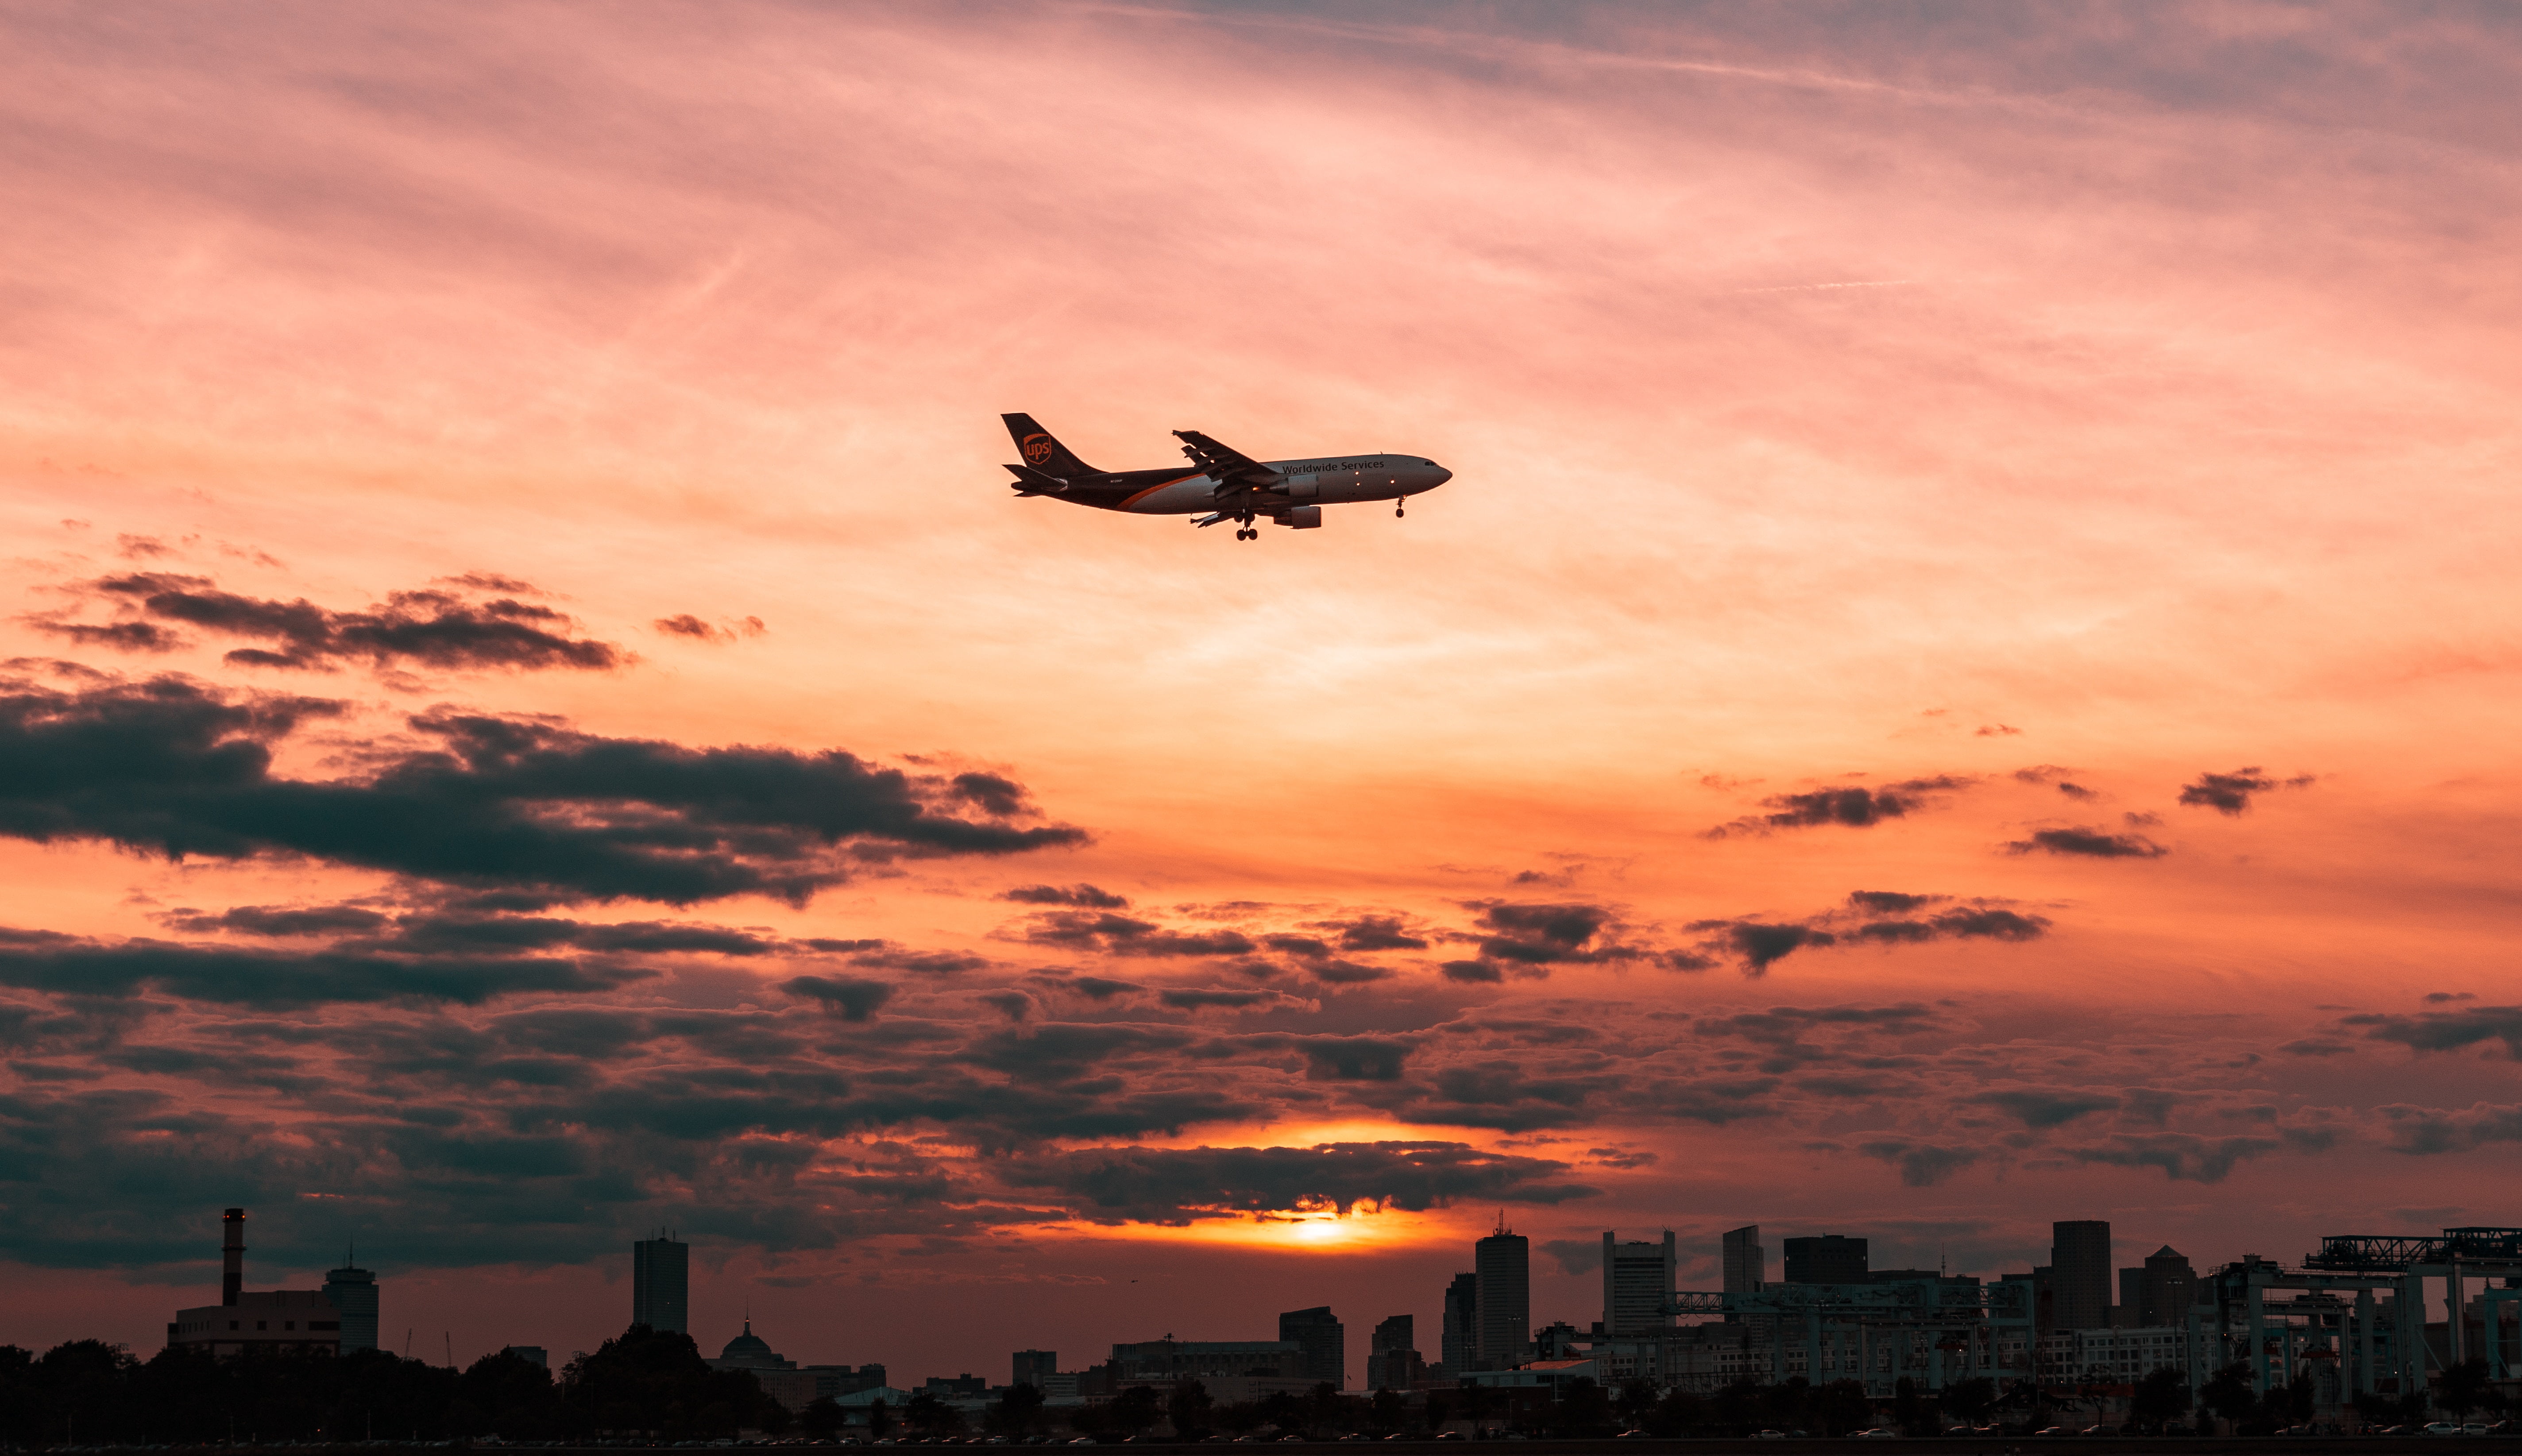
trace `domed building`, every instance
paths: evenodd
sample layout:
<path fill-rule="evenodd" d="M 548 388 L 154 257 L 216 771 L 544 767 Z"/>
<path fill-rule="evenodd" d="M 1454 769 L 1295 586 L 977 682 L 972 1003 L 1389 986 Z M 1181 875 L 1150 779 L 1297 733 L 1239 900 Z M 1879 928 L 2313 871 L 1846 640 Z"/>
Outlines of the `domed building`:
<path fill-rule="evenodd" d="M 711 1368 L 721 1370 L 795 1370 L 796 1362 L 780 1357 L 766 1340 L 752 1333 L 748 1317 L 740 1335 L 727 1342 L 719 1357 L 706 1362 Z"/>

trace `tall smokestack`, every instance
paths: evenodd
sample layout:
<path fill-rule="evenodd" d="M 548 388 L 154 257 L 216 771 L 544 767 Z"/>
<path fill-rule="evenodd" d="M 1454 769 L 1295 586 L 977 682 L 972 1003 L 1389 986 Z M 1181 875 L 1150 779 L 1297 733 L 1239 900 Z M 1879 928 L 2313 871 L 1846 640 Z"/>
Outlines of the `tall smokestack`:
<path fill-rule="evenodd" d="M 229 1208 L 224 1211 L 223 1234 L 222 1306 L 234 1306 L 239 1303 L 243 1277 L 244 1236 L 246 1213 L 243 1208 Z"/>

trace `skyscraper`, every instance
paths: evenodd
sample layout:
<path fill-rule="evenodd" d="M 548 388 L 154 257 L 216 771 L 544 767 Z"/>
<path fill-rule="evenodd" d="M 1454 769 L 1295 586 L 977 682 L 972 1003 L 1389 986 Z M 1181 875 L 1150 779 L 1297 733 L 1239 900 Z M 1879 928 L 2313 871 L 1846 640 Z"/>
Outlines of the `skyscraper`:
<path fill-rule="evenodd" d="M 2110 1322 L 2113 1267 L 2110 1226 L 2106 1220 L 2081 1220 L 2054 1222 L 2051 1278 L 2053 1330 L 2080 1330 L 2106 1328 Z"/>
<path fill-rule="evenodd" d="M 662 1233 L 658 1238 L 633 1242 L 632 1325 L 647 1325 L 651 1330 L 688 1333 L 688 1245 Z"/>
<path fill-rule="evenodd" d="M 1457 1376 L 1473 1368 L 1477 1349 L 1477 1277 L 1473 1272 L 1456 1274 L 1445 1292 L 1440 1336 L 1440 1360 L 1449 1376 Z"/>
<path fill-rule="evenodd" d="M 1309 1380 L 1328 1382 L 1340 1388 L 1346 1388 L 1345 1370 L 1344 1328 L 1327 1305 L 1280 1314 L 1279 1319 L 1279 1339 L 1299 1345 L 1302 1377 Z"/>
<path fill-rule="evenodd" d="M 1366 1388 L 1406 1391 L 1418 1385 L 1424 1375 L 1424 1366 L 1415 1342 L 1415 1317 L 1407 1313 L 1386 1318 L 1375 1327 L 1372 1336 Z"/>
<path fill-rule="evenodd" d="M 1730 1293 L 1759 1292 L 1766 1283 L 1765 1254 L 1757 1225 L 1751 1225 L 1724 1233 L 1722 1243 L 1723 1292 Z"/>
<path fill-rule="evenodd" d="M 1794 1238 L 1784 1240 L 1784 1281 L 1792 1285 L 1867 1283 L 1869 1266 L 1868 1241 L 1834 1235 Z"/>
<path fill-rule="evenodd" d="M 348 1259 L 343 1267 L 328 1271 L 322 1292 L 340 1316 L 340 1352 L 378 1348 L 379 1290 L 374 1272 L 353 1266 Z"/>
<path fill-rule="evenodd" d="M 1497 1231 L 1475 1243 L 1477 1342 L 1474 1359 L 1491 1369 L 1506 1368 L 1521 1363 L 1530 1338 L 1529 1288 L 1529 1240 L 1510 1232 L 1501 1216 Z"/>
<path fill-rule="evenodd" d="M 2113 1323 L 2129 1327 L 2153 1327 L 2176 1324 L 2195 1296 L 2196 1275 L 2188 1259 L 2167 1245 L 2145 1259 L 2141 1266 L 2120 1270 L 2121 1309 Z"/>
<path fill-rule="evenodd" d="M 1039 1389 L 1047 1387 L 1047 1378 L 1057 1373 L 1057 1357 L 1055 1351 L 1040 1350 L 1021 1350 L 1013 1352 L 1011 1385 L 1031 1386 Z"/>
<path fill-rule="evenodd" d="M 1602 1234 L 1603 1322 L 1606 1333 L 1614 1336 L 1650 1335 L 1672 1327 L 1672 1316 L 1665 1312 L 1674 1292 L 1677 1273 L 1677 1248 L 1675 1233 L 1665 1229 L 1660 1244 L 1642 1242 L 1619 1243 L 1611 1230 Z"/>

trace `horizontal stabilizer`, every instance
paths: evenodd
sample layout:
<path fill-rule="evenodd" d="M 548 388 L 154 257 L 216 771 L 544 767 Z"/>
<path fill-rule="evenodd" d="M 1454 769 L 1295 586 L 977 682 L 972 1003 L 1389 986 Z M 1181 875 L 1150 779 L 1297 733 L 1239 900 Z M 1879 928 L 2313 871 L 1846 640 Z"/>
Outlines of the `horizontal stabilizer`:
<path fill-rule="evenodd" d="M 1065 493 L 1069 483 L 1025 465 L 1011 463 L 1004 466 L 1018 479 L 1011 484 L 1020 495 L 1029 495 Z"/>

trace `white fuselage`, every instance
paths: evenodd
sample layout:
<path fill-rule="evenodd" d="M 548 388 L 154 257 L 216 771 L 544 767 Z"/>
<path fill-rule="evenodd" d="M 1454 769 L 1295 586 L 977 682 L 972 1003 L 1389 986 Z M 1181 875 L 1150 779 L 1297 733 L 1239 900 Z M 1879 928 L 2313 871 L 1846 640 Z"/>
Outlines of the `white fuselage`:
<path fill-rule="evenodd" d="M 1423 457 L 1385 452 L 1260 462 L 1285 479 L 1283 487 L 1268 493 L 1293 504 L 1323 504 L 1400 499 L 1435 489 L 1451 478 L 1451 472 Z M 1136 514 L 1201 514 L 1218 509 L 1217 478 L 1194 472 L 1137 493 L 1118 508 Z"/>

